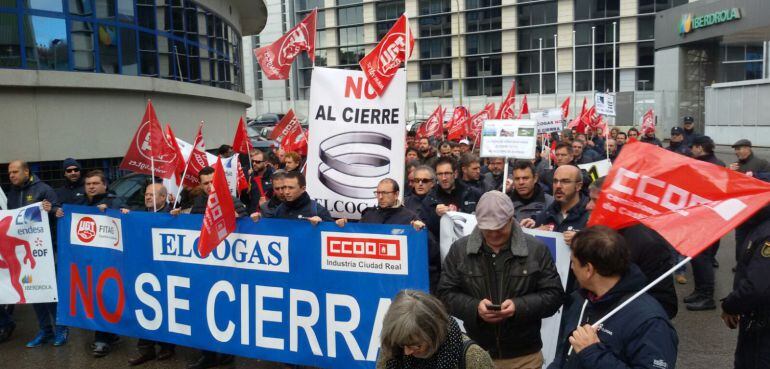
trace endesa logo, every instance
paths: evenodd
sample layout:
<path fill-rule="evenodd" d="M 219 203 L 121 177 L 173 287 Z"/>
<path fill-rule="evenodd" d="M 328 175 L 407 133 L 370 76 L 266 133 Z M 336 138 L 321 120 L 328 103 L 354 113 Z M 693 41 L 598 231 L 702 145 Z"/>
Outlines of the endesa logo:
<path fill-rule="evenodd" d="M 322 232 L 322 269 L 331 270 L 385 274 L 393 274 L 406 275 L 408 271 L 407 242 L 405 236 L 399 236 L 376 234 L 344 233 L 335 232 Z"/>
<path fill-rule="evenodd" d="M 72 214 L 70 236 L 70 243 L 76 245 L 105 248 L 122 251 L 123 250 L 121 221 L 120 219 L 102 215 L 89 215 L 77 214 Z"/>

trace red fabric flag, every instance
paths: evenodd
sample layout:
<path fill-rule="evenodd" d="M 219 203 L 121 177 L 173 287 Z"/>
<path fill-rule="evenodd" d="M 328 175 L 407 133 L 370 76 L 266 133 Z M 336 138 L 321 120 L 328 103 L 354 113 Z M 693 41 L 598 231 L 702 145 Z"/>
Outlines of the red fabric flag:
<path fill-rule="evenodd" d="M 625 145 L 607 177 L 588 225 L 603 225 L 618 229 L 638 223 L 642 223 L 659 233 L 683 255 L 694 257 L 770 202 L 770 185 L 746 175 L 726 168 L 680 155 L 658 147 L 637 142 Z"/>
<path fill-rule="evenodd" d="M 168 140 L 172 145 L 176 154 L 175 176 L 177 185 L 181 182 L 181 178 L 183 174 L 185 167 L 184 157 L 179 147 L 174 134 L 169 123 L 166 126 L 166 134 Z"/>
<path fill-rule="evenodd" d="M 254 49 L 254 54 L 268 79 L 273 80 L 285 80 L 289 78 L 291 66 L 295 58 L 303 51 L 307 51 L 309 57 L 313 62 L 315 58 L 315 44 L 316 28 L 317 8 L 310 13 L 304 19 L 287 33 L 271 44 L 260 48 Z"/>
<path fill-rule="evenodd" d="M 502 103 L 499 110 L 497 115 L 497 119 L 512 119 L 516 116 L 515 111 L 515 105 L 516 85 L 514 80 L 508 94 L 505 99 Z"/>
<path fill-rule="evenodd" d="M 570 99 L 569 95 L 561 105 L 562 113 L 562 118 L 566 120 L 569 114 Z"/>
<path fill-rule="evenodd" d="M 221 159 L 218 159 L 214 167 L 215 171 L 213 178 L 213 189 L 208 198 L 199 241 L 198 248 L 200 255 L 204 258 L 213 250 L 231 233 L 235 230 L 236 226 L 235 210 L 234 205 L 226 179 L 226 175 L 221 163 Z"/>
<path fill-rule="evenodd" d="M 370 53 L 365 56 L 360 60 L 359 64 L 367 80 L 378 96 L 381 96 L 395 75 L 398 69 L 411 55 L 414 44 L 414 40 L 413 33 L 408 28 L 407 17 L 403 14 L 388 32 Z M 409 35 L 408 52 L 409 56 L 406 55 L 407 43 L 405 34 L 408 30 Z"/>
<path fill-rule="evenodd" d="M 163 178 L 170 178 L 174 175 L 177 163 L 177 154 L 174 148 L 164 133 L 159 122 L 154 109 L 149 100 L 144 115 L 124 157 L 120 165 L 120 169 L 156 176 Z M 154 165 L 154 175 L 152 170 Z"/>
<path fill-rule="evenodd" d="M 209 165 L 205 150 L 205 143 L 202 134 L 203 121 L 201 122 L 189 157 L 186 164 L 186 173 L 183 180 L 183 185 L 189 187 L 194 187 L 199 185 L 198 174 L 200 170 Z"/>
<path fill-rule="evenodd" d="M 252 146 L 246 127 L 243 117 L 241 116 L 237 127 L 232 146 L 233 150 L 238 153 L 249 155 L 252 148 Z"/>
<path fill-rule="evenodd" d="M 293 109 L 289 109 L 285 116 L 281 119 L 279 123 L 274 127 L 269 136 L 269 140 L 279 141 L 280 143 L 281 138 L 288 132 L 294 128 L 289 125 L 295 124 L 299 125 L 299 121 L 297 120 Z"/>
<path fill-rule="evenodd" d="M 468 110 L 463 106 L 459 106 L 454 109 L 452 117 L 448 125 L 448 131 L 447 140 L 455 140 L 459 141 L 467 136 L 468 124 L 469 124 L 470 114 Z"/>
<path fill-rule="evenodd" d="M 655 125 L 654 112 L 651 107 L 644 115 L 642 119 L 641 126 L 641 134 L 643 135 L 649 132 L 655 132 Z"/>
<path fill-rule="evenodd" d="M 243 191 L 249 188 L 249 184 L 239 160 L 237 162 L 237 191 L 240 195 Z"/>
<path fill-rule="evenodd" d="M 442 137 L 443 115 L 445 110 L 442 109 L 440 104 L 433 112 L 429 118 L 424 122 L 420 126 L 417 131 L 416 135 L 417 139 L 422 138 L 435 137 L 439 139 Z"/>
<path fill-rule="evenodd" d="M 526 95 L 523 97 L 521 109 L 518 115 L 517 119 L 521 119 L 524 114 L 529 114 L 529 112 L 527 100 L 527 96 Z"/>
<path fill-rule="evenodd" d="M 287 132 L 282 138 L 280 145 L 283 150 L 287 152 L 292 151 L 298 152 L 300 155 L 305 156 L 307 155 L 307 135 L 299 124 L 294 124 L 290 126 L 291 130 Z"/>
<path fill-rule="evenodd" d="M 472 137 L 476 145 L 480 137 L 483 122 L 494 117 L 494 103 L 489 103 L 483 110 L 476 114 L 472 116 L 470 120 L 470 124 L 468 128 L 468 135 Z"/>

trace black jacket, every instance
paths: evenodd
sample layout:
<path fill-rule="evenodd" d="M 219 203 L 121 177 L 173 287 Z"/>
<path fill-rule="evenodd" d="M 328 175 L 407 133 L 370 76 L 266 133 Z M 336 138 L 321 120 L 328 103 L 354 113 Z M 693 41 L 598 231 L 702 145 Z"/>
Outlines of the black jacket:
<path fill-rule="evenodd" d="M 630 261 L 637 265 L 645 276 L 648 282 L 652 282 L 674 266 L 670 256 L 671 245 L 655 231 L 641 224 L 621 229 L 620 234 L 624 237 L 629 248 Z M 678 302 L 673 280 L 673 276 L 669 276 L 650 289 L 647 293 L 657 300 L 666 312 L 669 319 L 673 319 L 678 311 Z"/>
<path fill-rule="evenodd" d="M 641 142 L 655 145 L 662 148 L 663 147 L 661 142 L 657 137 L 649 138 L 645 136 L 641 136 L 639 140 Z"/>
<path fill-rule="evenodd" d="M 712 153 L 704 156 L 698 157 L 696 159 L 707 162 L 724 167 L 726 166 L 725 163 L 720 160 Z"/>
<path fill-rule="evenodd" d="M 455 180 L 461 182 L 467 187 L 469 187 L 473 188 L 482 194 L 486 192 L 484 182 L 481 177 L 477 180 L 473 181 L 467 181 L 463 179 L 459 179 Z"/>
<path fill-rule="evenodd" d="M 423 213 L 426 218 L 424 220 L 429 230 L 438 238 L 440 230 L 440 218 L 436 213 L 436 208 L 438 204 L 448 205 L 454 205 L 459 212 L 469 213 L 474 213 L 476 205 L 481 196 L 480 192 L 474 188 L 466 186 L 460 180 L 456 180 L 454 188 L 449 192 L 444 191 L 438 184 L 428 193 L 423 201 Z"/>
<path fill-rule="evenodd" d="M 81 201 L 79 198 L 85 196 L 83 180 L 82 179 L 77 182 L 73 183 L 68 180 L 63 186 L 55 189 L 55 192 L 60 203 L 63 204 L 75 204 Z"/>
<path fill-rule="evenodd" d="M 96 206 L 104 204 L 110 209 L 119 209 L 126 206 L 123 200 L 115 195 L 111 193 L 106 193 L 102 194 L 96 195 L 94 197 L 89 199 L 87 196 L 78 197 L 78 205 L 92 206 Z"/>
<path fill-rule="evenodd" d="M 427 219 L 423 206 L 423 201 L 427 195 L 420 196 L 413 192 L 409 195 L 404 197 L 403 206 L 413 211 L 419 216 L 421 220 L 425 221 Z"/>
<path fill-rule="evenodd" d="M 579 193 L 580 198 L 579 202 L 567 212 L 567 216 L 563 220 L 559 221 L 561 210 L 561 206 L 556 200 L 549 207 L 537 214 L 535 221 L 537 227 L 549 224 L 553 225 L 553 232 L 564 232 L 568 230 L 574 230 L 576 231 L 584 229 L 590 215 L 590 211 L 586 210 L 586 206 L 590 198 Z"/>
<path fill-rule="evenodd" d="M 569 344 L 568 339 L 578 325 L 595 323 L 632 294 L 642 289 L 646 284 L 644 276 L 635 265 L 631 264 L 630 268 L 615 286 L 602 297 L 589 299 L 581 318 L 581 311 L 590 293 L 582 289 L 572 293 L 575 301 L 564 313 L 562 328 L 554 362 L 547 368 L 552 369 L 602 369 L 645 368 L 654 369 L 675 367 L 677 355 L 678 337 L 665 312 L 655 299 L 644 293 L 602 324 L 598 332 L 600 342 L 587 347 L 579 353 L 573 352 L 568 356 Z"/>
<path fill-rule="evenodd" d="M 735 273 L 732 292 L 722 301 L 722 309 L 729 314 L 740 314 L 746 316 L 742 319 L 753 319 L 762 320 L 770 327 L 770 218 L 765 218 L 763 221 L 750 230 L 746 238 L 745 251 L 740 258 Z"/>
<path fill-rule="evenodd" d="M 249 213 L 252 213 L 260 209 L 259 200 L 261 196 L 265 196 L 267 199 L 271 199 L 273 195 L 272 177 L 273 169 L 268 165 L 262 175 L 252 174 L 250 180 L 249 203 Z"/>
<path fill-rule="evenodd" d="M 197 196 L 193 199 L 193 205 L 190 212 L 192 214 L 205 214 L 208 198 L 208 194 L 204 193 Z M 234 204 L 235 211 L 238 218 L 248 216 L 247 208 L 240 199 L 236 197 L 232 197 Z"/>
<path fill-rule="evenodd" d="M 324 221 L 334 221 L 327 209 L 310 198 L 306 191 L 298 199 L 288 202 L 288 201 L 281 204 L 276 208 L 274 216 L 276 218 L 289 219 L 296 219 L 309 218 L 315 216 L 319 216 Z"/>
<path fill-rule="evenodd" d="M 381 224 L 391 224 L 410 225 L 412 221 L 419 220 L 417 213 L 412 210 L 402 206 L 390 208 L 383 208 L 379 207 L 369 207 L 363 210 L 360 221 L 360 223 Z"/>
<path fill-rule="evenodd" d="M 762 172 L 770 172 L 770 165 L 766 160 L 756 157 L 753 153 L 745 160 L 738 160 L 739 167 L 738 171 L 742 173 L 751 172 L 755 173 Z"/>
<path fill-rule="evenodd" d="M 454 242 L 444 261 L 437 294 L 447 307 L 450 314 L 462 320 L 468 335 L 495 358 L 513 358 L 541 351 L 542 343 L 540 335 L 541 319 L 553 315 L 561 305 L 565 296 L 552 256 L 544 244 L 532 236 L 523 233 L 520 227 L 513 222 L 509 248 L 501 251 L 497 260 L 504 263 L 501 280 L 497 279 L 495 271 L 490 269 L 488 248 L 483 245 L 483 238 L 478 227 L 469 235 Z M 485 323 L 478 315 L 477 308 L 483 298 L 488 298 L 494 303 L 500 304 L 507 299 L 513 299 L 515 310 L 514 316 L 498 324 Z"/>
<path fill-rule="evenodd" d="M 55 192 L 51 187 L 38 179 L 35 175 L 31 175 L 27 181 L 21 186 L 12 186 L 7 195 L 7 204 L 9 210 L 20 208 L 40 201 L 47 200 L 52 203 L 52 208 L 49 215 L 53 216 L 56 208 L 60 207 L 61 205 Z"/>
<path fill-rule="evenodd" d="M 586 164 L 594 162 L 601 160 L 602 156 L 597 152 L 586 147 L 582 153 L 580 158 L 573 158 L 573 164 L 576 165 L 582 164 Z"/>
<path fill-rule="evenodd" d="M 669 145 L 666 149 L 668 150 L 685 156 L 692 157 L 692 153 L 689 147 L 686 145 L 684 141 L 683 141 L 679 143 L 670 142 Z"/>
<path fill-rule="evenodd" d="M 533 218 L 539 213 L 551 205 L 553 201 L 553 197 L 545 192 L 540 184 L 536 182 L 533 196 L 528 199 L 521 198 L 515 189 L 509 192 L 508 194 L 512 201 L 514 206 L 514 217 L 518 220 Z"/>
<path fill-rule="evenodd" d="M 482 176 L 483 183 L 484 193 L 494 190 L 502 191 L 503 173 L 495 175 L 489 171 Z"/>

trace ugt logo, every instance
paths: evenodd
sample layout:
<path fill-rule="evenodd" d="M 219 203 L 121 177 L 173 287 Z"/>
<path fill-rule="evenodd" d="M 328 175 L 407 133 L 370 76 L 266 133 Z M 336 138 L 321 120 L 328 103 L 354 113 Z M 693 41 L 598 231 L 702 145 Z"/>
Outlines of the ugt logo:
<path fill-rule="evenodd" d="M 93 218 L 89 217 L 82 217 L 78 222 L 76 226 L 76 234 L 78 238 L 81 242 L 88 243 L 94 240 L 96 233 L 96 223 Z"/>
<path fill-rule="evenodd" d="M 155 148 L 156 153 L 153 153 L 153 150 L 151 136 L 151 121 L 147 121 L 142 123 L 139 129 L 140 133 L 136 135 L 136 140 L 135 145 L 141 155 L 149 160 L 154 160 L 163 163 L 169 163 L 176 159 L 176 153 L 172 150 L 162 150 L 162 148 Z M 162 141 L 160 141 L 168 147 L 172 146 L 165 135 L 161 133 Z"/>
<path fill-rule="evenodd" d="M 378 66 L 377 70 L 380 75 L 390 75 L 394 74 L 396 69 L 401 65 L 402 61 L 398 56 L 400 52 L 406 54 L 406 38 L 404 33 L 394 33 L 387 36 L 383 43 L 384 47 L 380 49 L 377 59 L 378 61 Z"/>
<path fill-rule="evenodd" d="M 278 58 L 278 65 L 283 66 L 290 65 L 295 58 L 305 49 L 309 46 L 307 34 L 309 34 L 305 24 L 300 24 L 295 30 L 288 34 L 281 46 Z"/>

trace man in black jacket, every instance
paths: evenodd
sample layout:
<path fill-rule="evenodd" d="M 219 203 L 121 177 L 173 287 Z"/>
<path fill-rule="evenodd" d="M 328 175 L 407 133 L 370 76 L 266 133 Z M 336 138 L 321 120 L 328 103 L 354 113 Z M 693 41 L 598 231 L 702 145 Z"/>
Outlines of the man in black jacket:
<path fill-rule="evenodd" d="M 284 202 L 278 206 L 270 217 L 285 219 L 309 220 L 314 226 L 323 221 L 334 221 L 327 209 L 310 198 L 306 191 L 306 181 L 304 175 L 296 171 L 291 171 L 286 173 L 282 187 L 282 191 Z M 266 215 L 258 213 L 251 213 L 252 220 L 257 221 Z M 338 225 L 345 224 L 342 220 Z"/>
<path fill-rule="evenodd" d="M 464 153 L 460 159 L 460 172 L 461 178 L 457 180 L 460 181 L 466 186 L 474 188 L 480 193 L 486 192 L 483 181 L 481 179 L 481 162 L 478 156 L 472 153 Z"/>
<path fill-rule="evenodd" d="M 263 152 L 257 149 L 253 149 L 250 154 L 251 165 L 253 170 L 250 174 L 249 213 L 256 211 L 264 204 L 270 201 L 273 195 L 273 188 L 272 179 L 273 169 L 268 165 Z"/>
<path fill-rule="evenodd" d="M 68 158 L 63 161 L 63 165 L 65 181 L 64 185 L 55 189 L 56 194 L 58 199 L 61 204 L 73 204 L 79 202 L 84 195 L 84 185 L 82 175 L 82 168 L 79 162 L 72 158 Z"/>
<path fill-rule="evenodd" d="M 684 116 L 683 119 L 683 126 L 684 144 L 688 146 L 688 147 L 692 147 L 695 139 L 698 135 L 695 131 L 694 117 L 690 116 Z"/>
<path fill-rule="evenodd" d="M 741 139 L 732 145 L 732 147 L 738 160 L 737 162 L 730 164 L 729 168 L 743 173 L 747 173 L 770 172 L 770 165 L 766 160 L 756 157 L 753 153 L 751 140 L 746 139 Z"/>
<path fill-rule="evenodd" d="M 498 368 L 541 368 L 543 363 L 542 344 L 540 333 L 541 320 L 555 313 L 561 305 L 564 298 L 564 291 L 552 258 L 546 246 L 534 237 L 524 234 L 513 217 L 514 207 L 509 197 L 498 191 L 490 191 L 482 196 L 476 210 L 477 225 L 471 234 L 454 242 L 444 262 L 437 293 L 452 315 L 462 320 L 469 337 L 490 353 Z"/>
<path fill-rule="evenodd" d="M 481 195 L 479 191 L 471 187 L 466 186 L 460 181 L 456 180 L 457 170 L 456 163 L 453 159 L 444 157 L 437 160 L 435 167 L 435 171 L 438 181 L 438 185 L 426 197 L 423 201 L 425 220 L 429 230 L 438 238 L 440 230 L 440 218 L 449 211 L 457 211 L 467 213 L 474 213 L 476 204 Z"/>
<path fill-rule="evenodd" d="M 424 222 L 427 218 L 422 203 L 425 198 L 432 190 L 435 184 L 435 171 L 430 166 L 422 165 L 416 168 L 413 172 L 412 179 L 413 189 L 412 193 L 404 198 L 404 206 L 418 214 L 418 215 Z"/>
<path fill-rule="evenodd" d="M 505 168 L 505 158 L 497 157 L 495 158 L 489 158 L 486 167 L 487 171 L 483 176 L 483 180 L 485 192 L 491 190 L 498 190 L 502 191 L 503 172 Z"/>
<path fill-rule="evenodd" d="M 583 183 L 582 175 L 580 169 L 572 165 L 565 165 L 560 167 L 555 171 L 553 179 L 553 195 L 554 201 L 548 208 L 538 213 L 535 217 L 521 220 L 521 225 L 526 228 L 540 227 L 540 229 L 557 232 L 576 231 L 583 229 L 587 222 L 590 214 L 586 209 L 589 198 L 581 194 Z M 565 235 L 565 241 L 570 242 Z"/>
<path fill-rule="evenodd" d="M 139 365 L 151 360 L 166 361 L 175 355 L 175 344 L 160 342 L 144 339 L 139 339 L 137 345 L 138 355 L 129 360 L 129 365 L 134 366 Z M 169 213 L 169 206 L 167 201 L 168 195 L 167 190 L 162 184 L 154 183 L 147 186 L 145 191 L 144 200 L 144 206 L 140 211 L 163 213 Z M 156 354 L 155 345 L 159 346 L 160 349 Z"/>
<path fill-rule="evenodd" d="M 693 156 L 691 150 L 685 142 L 684 130 L 680 127 L 673 127 L 671 130 L 671 135 L 669 145 L 666 149 L 673 152 L 689 157 Z"/>
<path fill-rule="evenodd" d="M 41 201 L 43 210 L 49 213 L 49 218 L 53 225 L 55 212 L 60 209 L 60 204 L 54 190 L 49 186 L 30 173 L 29 165 L 23 161 L 17 160 L 9 163 L 8 169 L 11 188 L 7 195 L 7 205 L 9 210 L 21 208 Z M 37 317 L 40 330 L 36 336 L 27 343 L 27 347 L 37 347 L 50 341 L 59 346 L 67 342 L 67 327 L 59 326 L 54 326 L 56 322 L 56 303 L 32 304 Z M 15 324 L 4 306 L 0 306 L 0 342 L 7 340 L 15 328 Z"/>
<path fill-rule="evenodd" d="M 516 219 L 520 220 L 528 218 L 534 218 L 537 214 L 550 206 L 553 201 L 553 197 L 545 192 L 542 187 L 538 182 L 538 178 L 535 172 L 535 168 L 531 161 L 525 160 L 516 160 L 513 166 L 513 189 L 508 192 L 514 205 Z"/>

